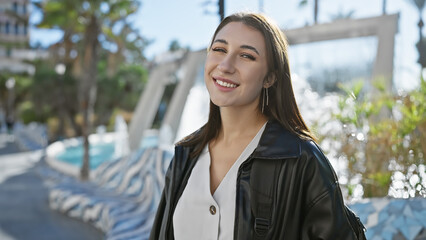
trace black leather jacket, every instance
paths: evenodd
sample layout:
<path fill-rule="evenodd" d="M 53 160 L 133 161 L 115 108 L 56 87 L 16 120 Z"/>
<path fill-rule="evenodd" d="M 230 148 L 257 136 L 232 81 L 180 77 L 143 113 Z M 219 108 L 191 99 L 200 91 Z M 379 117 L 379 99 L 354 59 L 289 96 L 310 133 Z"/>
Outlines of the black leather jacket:
<path fill-rule="evenodd" d="M 352 239 L 365 239 L 364 234 L 361 228 L 362 224 L 358 221 L 354 222 L 348 215 L 348 210 L 345 206 L 336 176 L 328 160 L 316 144 L 312 141 L 305 141 L 292 134 L 275 121 L 269 121 L 260 140 L 257 148 L 238 170 L 234 233 L 234 239 L 242 240 L 257 239 L 325 239 L 329 240 Z M 165 186 L 151 233 L 150 239 L 174 240 L 172 219 L 175 207 L 186 185 L 197 159 L 190 159 L 189 154 L 193 148 L 178 146 L 175 149 L 175 156 L 167 172 Z"/>

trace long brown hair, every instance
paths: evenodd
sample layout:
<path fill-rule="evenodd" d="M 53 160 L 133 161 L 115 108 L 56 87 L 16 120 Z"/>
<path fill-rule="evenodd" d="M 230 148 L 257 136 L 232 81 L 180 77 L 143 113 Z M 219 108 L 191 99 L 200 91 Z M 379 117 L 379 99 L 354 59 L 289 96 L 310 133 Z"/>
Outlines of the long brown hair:
<path fill-rule="evenodd" d="M 274 79 L 273 85 L 267 89 L 269 97 L 269 104 L 264 109 L 263 113 L 268 119 L 272 119 L 277 121 L 286 129 L 303 139 L 308 139 L 315 140 L 315 138 L 303 120 L 296 102 L 292 86 L 288 55 L 288 44 L 284 34 L 275 23 L 262 14 L 252 13 L 235 13 L 225 18 L 217 28 L 213 36 L 208 50 L 210 50 L 213 41 L 218 33 L 223 27 L 232 22 L 240 22 L 259 31 L 264 37 L 266 46 L 268 70 L 267 79 Z M 220 130 L 222 125 L 219 107 L 214 104 L 210 100 L 210 109 L 208 121 L 197 133 L 190 136 L 178 143 L 178 145 L 187 146 L 196 146 L 192 153 L 192 157 L 199 155 L 206 144 L 218 136 Z M 262 105 L 262 101 L 259 101 L 259 110 L 261 113 Z M 260 99 L 263 99 L 265 91 L 261 91 Z"/>

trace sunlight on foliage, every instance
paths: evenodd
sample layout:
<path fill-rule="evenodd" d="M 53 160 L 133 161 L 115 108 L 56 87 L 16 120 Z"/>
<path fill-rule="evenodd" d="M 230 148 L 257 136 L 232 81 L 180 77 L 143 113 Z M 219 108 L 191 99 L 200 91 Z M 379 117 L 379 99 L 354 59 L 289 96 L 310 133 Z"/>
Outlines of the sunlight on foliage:
<path fill-rule="evenodd" d="M 362 96 L 363 82 L 358 82 L 351 86 L 341 86 L 346 95 L 339 98 L 337 111 L 333 115 L 333 120 L 337 120 L 342 131 L 326 134 L 320 138 L 324 141 L 339 141 L 335 145 L 342 159 L 347 161 L 348 171 L 347 176 L 348 180 L 346 185 L 349 196 L 353 196 L 356 183 L 361 185 L 363 190 L 363 197 L 382 197 L 390 195 L 394 197 L 410 197 L 421 196 L 426 197 L 426 180 L 425 165 L 426 143 L 426 82 L 422 79 L 420 87 L 406 94 L 394 96 L 386 92 L 383 82 L 379 81 L 373 84 L 376 88 L 370 96 Z"/>

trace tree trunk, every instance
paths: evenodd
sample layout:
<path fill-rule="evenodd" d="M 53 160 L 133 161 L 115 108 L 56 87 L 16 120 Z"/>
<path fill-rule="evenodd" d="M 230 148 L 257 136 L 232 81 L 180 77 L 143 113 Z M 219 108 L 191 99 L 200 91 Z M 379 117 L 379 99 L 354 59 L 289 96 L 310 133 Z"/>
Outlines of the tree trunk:
<path fill-rule="evenodd" d="M 89 135 L 91 131 L 92 125 L 91 123 L 96 96 L 96 88 L 97 66 L 98 61 L 97 50 L 99 44 L 98 40 L 99 26 L 96 16 L 92 16 L 85 32 L 84 57 L 83 62 L 83 73 L 80 85 L 80 93 L 82 94 L 80 100 L 80 105 L 83 117 L 82 129 L 83 137 L 83 143 L 84 151 L 83 162 L 80 173 L 81 180 L 88 180 L 90 175 L 89 140 Z"/>
<path fill-rule="evenodd" d="M 383 0 L 382 5 L 382 14 L 385 15 L 386 15 L 386 13 L 387 1 L 385 0 Z"/>
<path fill-rule="evenodd" d="M 317 24 L 318 22 L 318 7 L 319 9 L 318 2 L 320 0 L 315 0 L 314 3 L 314 23 Z"/>
<path fill-rule="evenodd" d="M 72 128 L 74 131 L 75 136 L 81 136 L 82 134 L 82 130 L 81 128 L 77 123 L 74 118 L 77 115 L 75 114 L 68 114 L 67 117 L 68 120 L 72 127 Z"/>
<path fill-rule="evenodd" d="M 110 109 L 112 110 L 104 111 L 101 113 L 98 112 L 97 114 L 96 125 L 103 125 L 107 126 L 108 125 L 110 120 L 113 113 L 114 106 L 110 106 Z"/>

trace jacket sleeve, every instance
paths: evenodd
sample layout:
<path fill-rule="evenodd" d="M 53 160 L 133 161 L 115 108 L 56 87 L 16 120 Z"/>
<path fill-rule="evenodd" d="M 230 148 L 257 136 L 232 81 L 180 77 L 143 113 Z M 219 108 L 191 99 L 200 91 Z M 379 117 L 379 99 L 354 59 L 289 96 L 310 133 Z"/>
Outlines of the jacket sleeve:
<path fill-rule="evenodd" d="M 316 163 L 315 166 L 310 165 L 314 168 L 320 168 L 321 174 L 315 174 L 316 177 L 311 178 L 308 184 L 311 192 L 317 192 L 310 201 L 304 214 L 302 229 L 302 239 L 307 240 L 319 239 L 326 240 L 350 240 L 365 239 L 362 223 L 355 220 L 355 214 L 350 215 L 346 206 L 345 206 L 341 191 L 336 175 L 331 165 L 320 149 L 315 145 L 313 155 L 315 159 L 310 159 Z M 313 171 L 319 171 L 317 169 Z"/>
<path fill-rule="evenodd" d="M 167 209 L 169 205 L 167 202 L 167 197 L 169 189 L 170 181 L 172 172 L 171 168 L 174 161 L 174 159 L 173 158 L 168 169 L 166 173 L 165 180 L 165 184 L 161 197 L 157 210 L 155 217 L 155 218 L 151 231 L 150 235 L 149 240 L 157 240 L 161 239 L 160 236 L 163 238 L 165 237 L 160 235 L 163 232 L 161 228 L 165 228 L 167 220 L 168 217 L 166 216 L 167 212 Z"/>
<path fill-rule="evenodd" d="M 325 192 L 315 200 L 314 205 L 309 210 L 305 216 L 302 228 L 302 239 L 307 240 L 319 239 L 326 240 L 332 240 L 336 239 L 343 240 L 354 240 L 358 239 L 357 234 L 357 229 L 354 229 L 346 213 L 346 209 L 342 199 L 338 184 L 336 183 L 333 191 Z"/>

